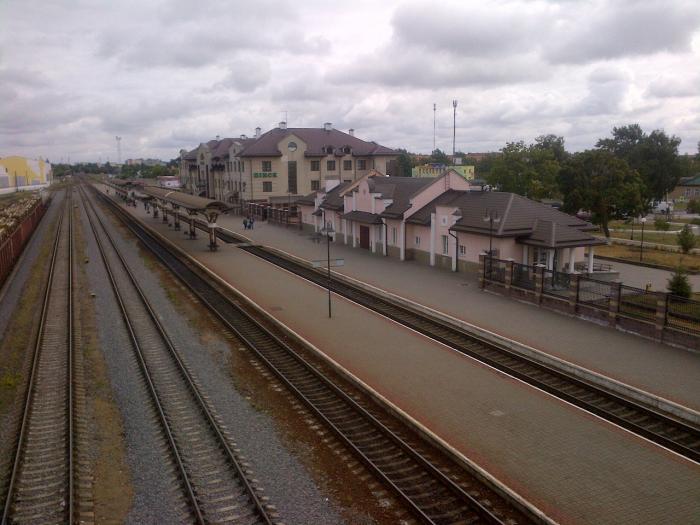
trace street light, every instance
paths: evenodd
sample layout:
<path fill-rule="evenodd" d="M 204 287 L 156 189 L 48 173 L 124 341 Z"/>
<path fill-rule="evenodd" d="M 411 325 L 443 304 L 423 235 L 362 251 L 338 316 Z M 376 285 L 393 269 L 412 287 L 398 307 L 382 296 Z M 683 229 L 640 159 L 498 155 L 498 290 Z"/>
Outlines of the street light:
<path fill-rule="evenodd" d="M 489 255 L 493 254 L 492 253 L 493 225 L 495 224 L 499 224 L 501 219 L 496 210 L 491 209 L 487 209 L 487 210 L 483 218 L 484 222 L 489 222 Z"/>
<path fill-rule="evenodd" d="M 326 235 L 327 241 L 327 278 L 328 300 L 328 314 L 329 320 L 332 316 L 331 311 L 331 287 L 332 279 L 331 272 L 330 249 L 330 238 L 335 232 L 334 228 L 330 222 L 326 222 L 325 209 L 323 215 L 324 224 L 324 228 L 322 228 L 321 233 Z"/>
<path fill-rule="evenodd" d="M 642 226 L 641 230 L 641 234 L 640 255 L 640 262 L 642 262 L 643 254 L 644 233 L 644 229 L 646 221 L 646 217 L 642 217 L 640 220 Z"/>

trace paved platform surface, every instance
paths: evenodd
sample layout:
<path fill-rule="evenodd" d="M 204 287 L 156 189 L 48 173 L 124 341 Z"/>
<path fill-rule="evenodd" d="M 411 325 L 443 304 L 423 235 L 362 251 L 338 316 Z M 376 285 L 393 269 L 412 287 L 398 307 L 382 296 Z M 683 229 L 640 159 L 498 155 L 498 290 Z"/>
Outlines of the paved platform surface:
<path fill-rule="evenodd" d="M 334 318 L 327 319 L 326 291 L 230 245 L 223 245 L 218 253 L 208 252 L 204 238 L 192 241 L 143 213 L 143 209 L 129 209 L 252 299 L 274 317 L 286 324 L 376 391 L 554 519 L 562 523 L 687 523 L 700 523 L 700 466 L 676 455 L 496 371 L 342 298 L 334 297 Z"/>
<path fill-rule="evenodd" d="M 666 291 L 668 282 L 672 274 L 672 271 L 652 268 L 631 264 L 599 259 L 598 262 L 611 265 L 613 269 L 619 271 L 619 279 L 626 284 L 640 288 L 646 288 L 646 284 L 651 284 L 651 289 L 659 291 Z M 693 290 L 700 291 L 700 275 L 689 275 L 688 278 Z"/>
<path fill-rule="evenodd" d="M 700 354 L 662 344 L 591 322 L 564 315 L 481 290 L 475 273 L 455 273 L 430 267 L 411 261 L 402 262 L 394 258 L 384 257 L 359 248 L 334 243 L 331 247 L 332 257 L 343 257 L 347 264 L 336 271 L 422 304 L 541 351 L 695 410 L 700 410 Z M 218 220 L 219 225 L 236 231 L 264 244 L 270 245 L 308 260 L 326 259 L 326 245 L 312 241 L 309 233 L 257 221 L 253 230 L 243 230 L 242 217 L 224 216 Z"/>

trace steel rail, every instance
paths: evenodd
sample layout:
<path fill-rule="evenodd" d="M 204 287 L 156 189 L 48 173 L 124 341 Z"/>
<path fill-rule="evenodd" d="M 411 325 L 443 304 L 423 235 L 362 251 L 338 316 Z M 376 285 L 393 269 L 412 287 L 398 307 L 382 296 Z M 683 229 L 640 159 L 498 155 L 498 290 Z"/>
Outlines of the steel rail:
<path fill-rule="evenodd" d="M 670 417 L 642 404 L 620 396 L 546 365 L 538 362 L 428 315 L 346 282 L 333 279 L 331 286 L 333 292 L 482 362 L 496 369 L 600 417 L 681 455 L 695 462 L 700 462 L 700 429 Z M 327 278 L 317 271 L 275 253 L 261 246 L 244 245 L 241 249 L 324 288 L 328 286 Z M 218 234 L 223 241 L 243 244 L 245 241 L 229 230 L 222 231 L 219 227 Z"/>
<path fill-rule="evenodd" d="M 264 505 L 249 482 L 243 469 L 193 380 L 186 366 L 129 267 L 97 212 L 92 202 L 81 187 L 81 193 L 113 249 L 130 281 L 175 363 L 190 392 L 194 397 L 210 428 L 214 433 L 218 443 L 224 451 L 228 461 L 235 471 L 253 505 L 255 511 L 264 524 L 272 525 L 273 521 Z M 94 222 L 86 208 L 86 212 L 115 294 L 137 355 L 141 369 L 145 377 L 178 465 L 189 497 L 194 508 L 196 517 L 199 523 L 206 523 L 198 500 L 171 429 L 140 345 L 109 263 Z"/>
<path fill-rule="evenodd" d="M 29 380 L 26 391 L 21 425 L 14 456 L 13 465 L 6 494 L 0 524 L 6 525 L 10 523 L 10 516 L 15 487 L 17 483 L 21 465 L 24 446 L 27 435 L 34 397 L 34 393 L 40 361 L 47 321 L 49 304 L 53 289 L 56 263 L 58 259 L 59 246 L 63 230 L 64 215 L 67 209 L 69 217 L 68 224 L 69 268 L 67 284 L 68 300 L 68 382 L 66 386 L 68 393 L 68 440 L 67 455 L 69 486 L 66 505 L 68 513 L 68 519 L 67 523 L 72 524 L 74 520 L 73 451 L 73 388 L 72 377 L 73 355 L 73 309 L 72 299 L 73 273 L 73 266 L 72 251 L 73 247 L 72 230 L 72 190 L 69 190 L 68 195 L 65 199 L 61 210 L 52 249 L 49 270 L 43 294 L 42 307 L 37 334 L 35 341 Z"/>
<path fill-rule="evenodd" d="M 369 470 L 385 484 L 411 511 L 422 523 L 436 523 L 420 505 L 408 494 L 394 483 L 381 468 L 377 465 L 334 423 L 302 392 L 293 381 L 260 350 L 261 344 L 253 341 L 253 336 L 242 331 L 239 323 L 233 322 L 232 315 L 252 325 L 259 334 L 294 360 L 298 365 L 377 430 L 387 439 L 423 468 L 485 523 L 504 523 L 494 513 L 442 472 L 383 424 L 373 415 L 348 395 L 257 320 L 223 294 L 216 290 L 206 281 L 192 270 L 166 247 L 139 225 L 136 220 L 123 210 L 110 199 L 98 193 L 112 207 L 127 226 L 188 288 L 217 317 L 293 392 L 301 399 L 304 403 L 357 456 Z M 211 294 L 219 304 L 213 304 L 212 298 L 206 297 L 207 293 Z M 222 303 L 228 308 L 229 312 L 222 312 Z"/>

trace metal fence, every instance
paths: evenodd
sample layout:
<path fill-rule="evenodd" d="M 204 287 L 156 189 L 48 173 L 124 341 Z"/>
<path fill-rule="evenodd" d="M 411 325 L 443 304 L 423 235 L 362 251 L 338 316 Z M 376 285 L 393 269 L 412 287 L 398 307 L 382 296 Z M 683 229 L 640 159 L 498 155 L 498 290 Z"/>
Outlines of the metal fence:
<path fill-rule="evenodd" d="M 700 333 L 700 302 L 668 294 L 666 297 L 665 320 L 665 324 L 670 327 L 687 332 L 696 333 Z"/>
<path fill-rule="evenodd" d="M 487 280 L 500 283 L 505 283 L 505 270 L 507 262 L 502 260 L 490 257 L 486 257 L 484 260 L 484 275 Z"/>
<path fill-rule="evenodd" d="M 584 277 L 580 277 L 578 284 L 577 297 L 577 302 L 584 304 L 591 307 L 605 310 L 609 309 L 611 299 L 615 291 L 612 283 Z"/>
<path fill-rule="evenodd" d="M 551 295 L 559 297 L 568 297 L 571 284 L 571 274 L 544 269 L 543 272 L 543 285 L 542 292 L 548 295 Z"/>
<path fill-rule="evenodd" d="M 618 307 L 618 311 L 623 314 L 643 319 L 649 321 L 655 321 L 656 315 L 658 297 L 657 293 L 638 288 L 625 285 L 620 285 Z"/>
<path fill-rule="evenodd" d="M 511 281 L 511 285 L 530 290 L 534 290 L 536 287 L 536 275 L 535 268 L 530 266 L 517 263 L 513 263 L 512 270 L 512 276 Z"/>
<path fill-rule="evenodd" d="M 538 289 L 537 280 L 541 279 L 541 294 L 566 299 L 575 295 L 576 303 L 607 312 L 613 309 L 613 298 L 617 306 L 614 313 L 650 323 L 658 323 L 657 314 L 660 307 L 659 300 L 665 300 L 663 325 L 688 333 L 700 335 L 700 301 L 680 297 L 665 293 L 647 290 L 618 283 L 594 279 L 586 274 L 573 275 L 568 273 L 549 270 L 542 267 L 530 266 L 499 259 L 485 257 L 484 262 L 484 278 L 488 281 L 505 285 L 508 268 L 510 264 L 510 286 L 534 292 Z"/>

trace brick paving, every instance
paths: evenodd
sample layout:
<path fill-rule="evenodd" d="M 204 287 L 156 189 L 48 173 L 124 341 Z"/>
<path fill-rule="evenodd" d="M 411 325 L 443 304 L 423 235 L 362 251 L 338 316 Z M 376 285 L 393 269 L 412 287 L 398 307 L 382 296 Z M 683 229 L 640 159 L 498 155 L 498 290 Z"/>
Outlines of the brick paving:
<path fill-rule="evenodd" d="M 226 244 L 216 254 L 208 251 L 203 237 L 192 242 L 136 209 L 130 209 L 248 296 L 371 387 L 536 506 L 561 523 L 700 523 L 700 466 L 692 463 L 487 367 L 346 300 L 334 296 L 334 319 L 328 320 L 324 290 Z M 305 249 L 310 258 L 320 258 L 322 248 L 295 234 L 284 234 L 299 245 L 311 245 L 316 255 Z M 369 261 L 367 269 L 373 270 L 382 259 L 359 255 L 348 260 L 349 266 Z M 415 282 L 412 294 L 432 283 Z M 508 313 L 502 310 L 498 315 L 502 320 Z M 490 296 L 477 291 L 479 299 Z M 454 287 L 464 278 L 453 279 Z M 568 319 L 557 315 L 556 321 Z"/>

